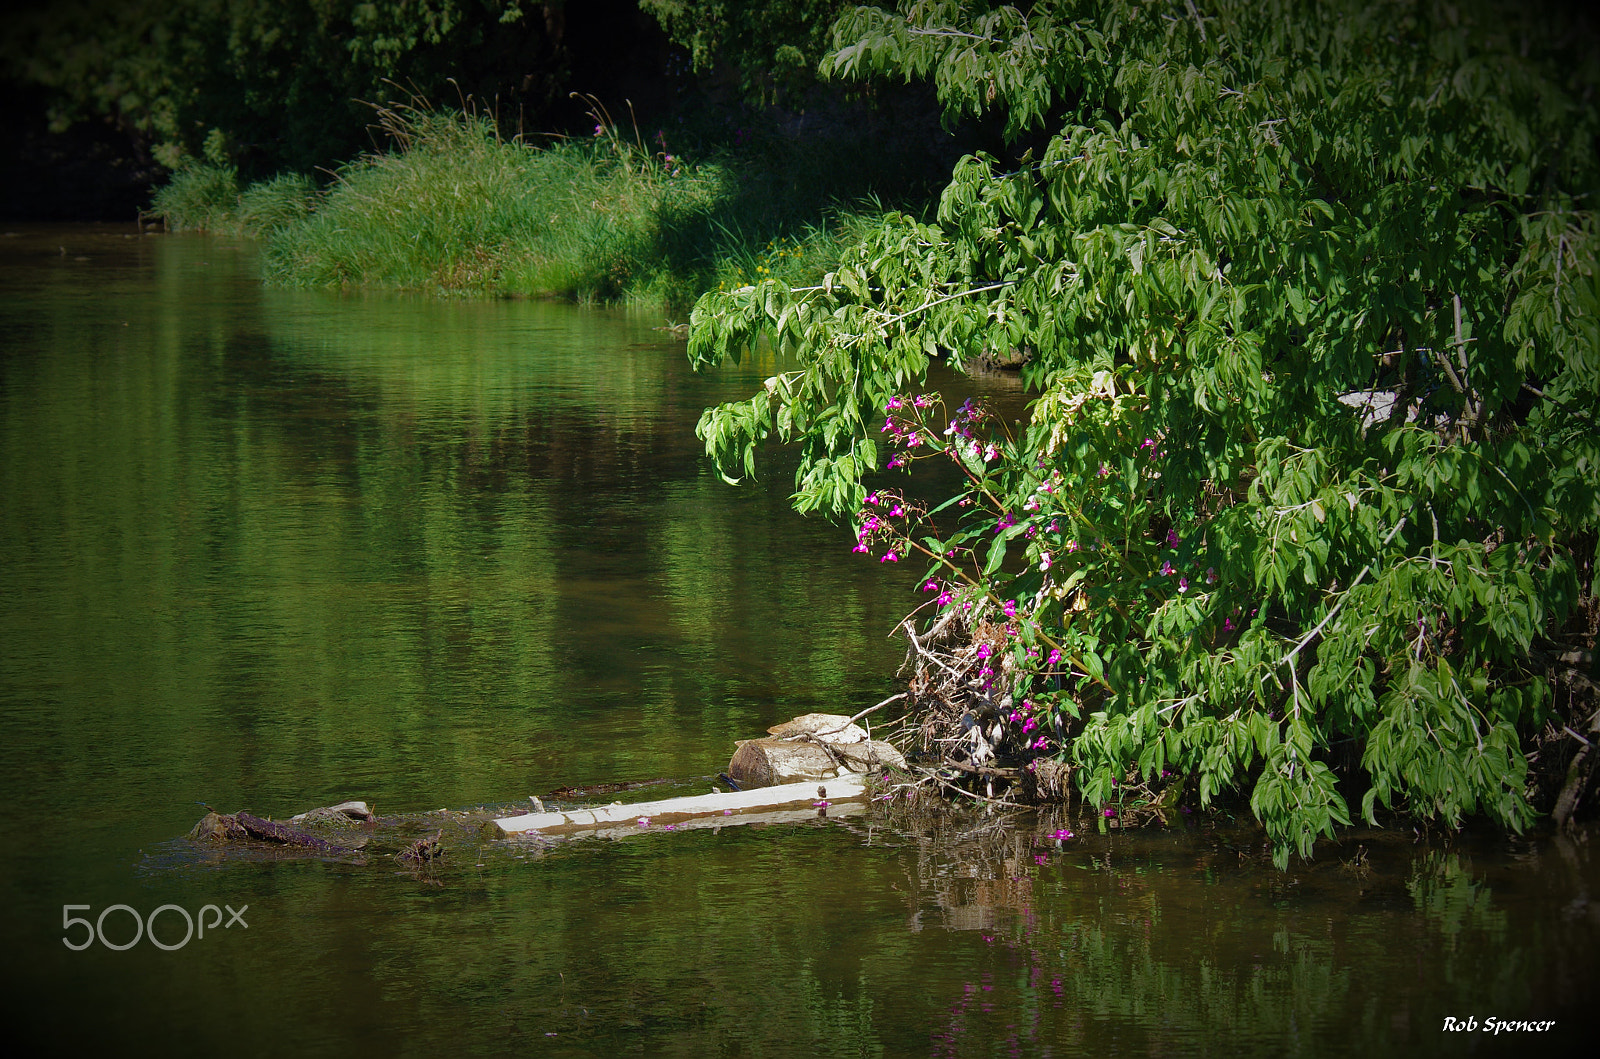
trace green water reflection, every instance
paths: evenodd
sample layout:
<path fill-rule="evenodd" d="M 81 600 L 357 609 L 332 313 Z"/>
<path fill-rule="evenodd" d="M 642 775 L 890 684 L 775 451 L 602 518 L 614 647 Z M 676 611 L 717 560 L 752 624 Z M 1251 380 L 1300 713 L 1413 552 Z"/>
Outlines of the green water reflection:
<path fill-rule="evenodd" d="M 914 573 L 853 558 L 835 529 L 790 512 L 785 474 L 732 490 L 708 471 L 691 429 L 703 405 L 752 390 L 772 364 L 709 380 L 687 373 L 681 344 L 641 319 L 544 303 L 467 303 L 262 291 L 248 249 L 217 241 L 39 228 L 0 242 L 0 755 L 8 989 L 25 1036 L 46 1043 L 169 1052 L 790 1055 L 1456 1052 L 1498 1044 L 1440 1034 L 1442 1016 L 1560 1017 L 1572 1031 L 1592 991 L 1599 929 L 1587 895 L 1597 869 L 1586 838 L 1424 853 L 1378 842 L 1370 876 L 1342 870 L 1336 853 L 1284 877 L 1211 835 L 1137 836 L 1062 851 L 976 819 L 932 824 L 881 818 L 579 844 L 549 852 L 471 846 L 426 880 L 377 864 L 209 862 L 178 840 L 207 804 L 277 815 L 355 795 L 394 812 L 515 802 L 562 785 L 716 773 L 738 739 L 799 711 L 864 706 L 883 694 L 899 654 L 885 635 L 912 600 Z M 183 947 L 71 953 L 61 944 L 63 903 L 249 907 L 248 925 Z"/>

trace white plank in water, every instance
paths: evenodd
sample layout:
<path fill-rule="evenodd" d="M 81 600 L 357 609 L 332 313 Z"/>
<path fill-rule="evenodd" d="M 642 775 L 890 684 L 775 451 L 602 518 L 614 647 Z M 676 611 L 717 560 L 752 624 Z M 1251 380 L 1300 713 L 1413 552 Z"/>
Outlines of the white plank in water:
<path fill-rule="evenodd" d="M 526 834 L 560 835 L 595 830 L 653 830 L 671 824 L 674 828 L 776 821 L 792 817 L 797 821 L 815 813 L 819 786 L 826 790 L 826 801 L 843 809 L 867 799 L 864 777 L 856 773 L 825 780 L 789 784 L 725 793 L 713 793 L 649 802 L 523 815 L 493 821 L 500 838 Z M 641 827 L 641 819 L 649 822 Z"/>

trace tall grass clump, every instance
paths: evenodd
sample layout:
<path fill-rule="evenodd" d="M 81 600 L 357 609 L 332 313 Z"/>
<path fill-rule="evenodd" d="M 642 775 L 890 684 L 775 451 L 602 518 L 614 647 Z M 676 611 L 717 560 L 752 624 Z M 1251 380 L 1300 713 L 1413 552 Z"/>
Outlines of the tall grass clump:
<path fill-rule="evenodd" d="M 315 207 L 318 196 L 317 183 L 310 177 L 300 174 L 286 173 L 250 185 L 239 196 L 237 214 L 238 226 L 244 233 L 265 237 L 284 227 L 308 217 Z"/>
<path fill-rule="evenodd" d="M 186 231 L 232 232 L 238 229 L 241 196 L 236 168 L 230 166 L 200 163 L 183 167 L 176 171 L 169 182 L 154 193 L 151 213 L 162 217 L 169 231 Z"/>
<path fill-rule="evenodd" d="M 391 144 L 342 166 L 324 190 L 307 176 L 284 174 L 240 190 L 236 170 L 217 164 L 193 163 L 156 194 L 155 207 L 173 230 L 192 229 L 254 236 L 265 241 L 263 264 L 268 282 L 295 287 L 404 289 L 441 294 L 541 295 L 686 308 L 703 293 L 777 278 L 793 286 L 815 283 L 836 265 L 853 232 L 884 212 L 874 199 L 849 208 L 839 205 L 852 172 L 869 186 L 873 175 L 851 161 L 850 130 L 800 142 L 773 135 L 714 149 L 710 162 L 695 165 L 672 153 L 660 131 L 649 149 L 636 128 L 622 128 L 592 99 L 593 137 L 557 138 L 542 148 L 502 137 L 493 120 L 475 112 L 445 112 L 400 105 L 378 108 L 379 127 Z"/>
<path fill-rule="evenodd" d="M 816 282 L 835 265 L 849 233 L 883 210 L 874 200 L 846 210 L 825 191 L 840 180 L 823 172 L 848 167 L 836 151 L 724 152 L 697 166 L 671 153 L 659 132 L 651 150 L 635 129 L 623 129 L 593 100 L 594 136 L 559 140 L 541 148 L 503 138 L 487 116 L 402 107 L 380 109 L 380 124 L 393 145 L 344 166 L 308 212 L 270 232 L 265 261 L 269 281 L 288 286 L 410 289 L 448 294 L 558 295 L 582 301 L 616 301 L 685 308 L 704 292 L 778 277 L 793 285 Z"/>
<path fill-rule="evenodd" d="M 694 263 L 683 260 L 682 229 L 707 225 L 718 200 L 726 195 L 724 174 L 715 167 L 689 168 L 667 155 L 652 155 L 605 125 L 592 142 L 561 141 L 543 149 L 500 138 L 492 121 L 480 116 L 394 109 L 381 112 L 394 145 L 390 151 L 371 153 L 341 169 L 314 211 L 272 233 L 265 258 L 269 279 L 285 285 L 323 287 L 379 287 L 453 293 L 561 294 L 587 300 L 620 298 L 645 287 L 664 292 L 685 284 L 667 274 Z M 697 291 L 684 289 L 684 301 Z"/>

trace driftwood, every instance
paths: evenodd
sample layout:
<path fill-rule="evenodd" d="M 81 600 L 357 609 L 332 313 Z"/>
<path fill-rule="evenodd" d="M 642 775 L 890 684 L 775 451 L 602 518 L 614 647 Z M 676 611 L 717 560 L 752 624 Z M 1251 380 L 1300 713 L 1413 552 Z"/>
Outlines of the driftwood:
<path fill-rule="evenodd" d="M 740 741 L 728 767 L 728 773 L 744 790 L 792 783 L 826 781 L 838 775 L 841 769 L 839 762 L 822 745 L 806 742 L 790 742 L 779 738 Z"/>
<path fill-rule="evenodd" d="M 867 732 L 848 718 L 841 715 L 810 713 L 768 728 L 769 735 L 779 739 L 792 740 L 809 739 L 834 745 L 850 744 L 867 741 L 869 737 Z"/>
<path fill-rule="evenodd" d="M 863 776 L 849 774 L 820 783 L 798 783 L 725 793 L 714 793 L 643 803 L 535 814 L 498 819 L 492 823 L 494 836 L 501 838 L 524 835 L 562 835 L 588 832 L 612 836 L 701 827 L 719 827 L 731 824 L 797 822 L 820 814 L 850 815 L 861 811 L 868 796 Z"/>
<path fill-rule="evenodd" d="M 188 838 L 195 841 L 212 841 L 245 840 L 250 836 L 233 815 L 208 811 L 189 833 Z"/>
<path fill-rule="evenodd" d="M 842 715 L 811 713 L 769 728 L 769 738 L 740 741 L 727 772 L 742 786 L 747 788 L 824 780 L 848 772 L 863 772 L 886 767 L 904 770 L 906 763 L 900 752 L 887 742 L 874 740 L 854 720 L 892 700 L 850 718 Z"/>
<path fill-rule="evenodd" d="M 302 847 L 320 854 L 338 856 L 359 854 L 358 850 L 337 845 L 310 833 L 243 812 L 232 814 L 221 814 L 211 811 L 199 821 L 188 837 L 194 840 L 227 841 L 252 840 L 290 846 Z"/>

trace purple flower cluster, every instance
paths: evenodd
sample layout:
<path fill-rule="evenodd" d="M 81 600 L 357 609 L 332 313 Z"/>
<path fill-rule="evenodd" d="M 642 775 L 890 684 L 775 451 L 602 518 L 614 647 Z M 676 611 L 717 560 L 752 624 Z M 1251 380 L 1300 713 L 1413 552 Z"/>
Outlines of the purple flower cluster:
<path fill-rule="evenodd" d="M 931 434 L 924 436 L 925 427 L 921 420 L 921 411 L 932 407 L 936 400 L 936 395 L 919 394 L 908 398 L 896 395 L 889 397 L 884 403 L 885 421 L 879 433 L 887 433 L 895 446 L 904 450 L 893 455 L 886 465 L 890 470 L 906 466 L 913 457 L 912 451 L 926 444 L 932 444 Z"/>
<path fill-rule="evenodd" d="M 969 398 L 957 411 L 945 431 L 946 435 L 967 440 L 974 441 L 973 427 L 984 419 L 988 415 L 981 407 L 975 404 L 974 400 Z"/>

